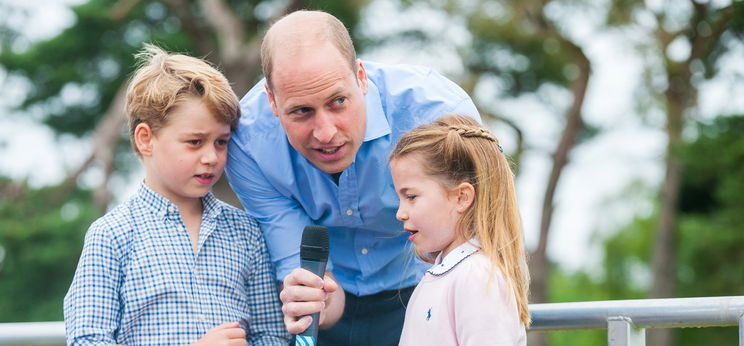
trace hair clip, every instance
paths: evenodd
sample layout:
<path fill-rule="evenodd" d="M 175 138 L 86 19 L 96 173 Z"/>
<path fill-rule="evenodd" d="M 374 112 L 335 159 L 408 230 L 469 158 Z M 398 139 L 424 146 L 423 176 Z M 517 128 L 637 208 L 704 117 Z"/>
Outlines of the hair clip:
<path fill-rule="evenodd" d="M 503 148 L 499 145 L 497 145 L 500 152 L 503 153 Z"/>

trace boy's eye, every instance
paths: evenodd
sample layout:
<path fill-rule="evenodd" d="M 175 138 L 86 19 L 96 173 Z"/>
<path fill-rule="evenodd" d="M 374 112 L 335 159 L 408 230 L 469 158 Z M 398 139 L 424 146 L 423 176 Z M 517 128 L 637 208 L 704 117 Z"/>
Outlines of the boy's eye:
<path fill-rule="evenodd" d="M 191 140 L 187 140 L 187 143 L 193 145 L 199 145 L 201 142 L 202 141 L 197 139 L 193 139 Z"/>
<path fill-rule="evenodd" d="M 228 144 L 228 140 L 222 139 L 218 139 L 217 141 L 216 139 L 216 144 L 220 146 L 226 146 Z"/>

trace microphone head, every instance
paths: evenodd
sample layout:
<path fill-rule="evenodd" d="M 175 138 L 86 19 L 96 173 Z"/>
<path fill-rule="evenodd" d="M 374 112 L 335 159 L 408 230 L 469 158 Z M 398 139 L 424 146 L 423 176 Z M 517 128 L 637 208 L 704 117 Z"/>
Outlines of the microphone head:
<path fill-rule="evenodd" d="M 308 225 L 304 227 L 300 249 L 300 258 L 303 260 L 307 260 L 321 262 L 327 262 L 329 251 L 329 233 L 327 228 L 323 226 Z"/>

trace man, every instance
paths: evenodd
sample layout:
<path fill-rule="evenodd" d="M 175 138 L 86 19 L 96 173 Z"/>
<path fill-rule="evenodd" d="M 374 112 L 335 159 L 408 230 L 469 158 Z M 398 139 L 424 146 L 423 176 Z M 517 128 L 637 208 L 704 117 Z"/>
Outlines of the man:
<path fill-rule="evenodd" d="M 466 93 L 455 84 L 430 69 L 411 66 L 391 66 L 358 60 L 347 29 L 338 19 L 324 12 L 299 10 L 280 19 L 266 32 L 261 53 L 265 79 L 250 90 L 241 101 L 242 118 L 230 144 L 227 173 L 230 183 L 247 211 L 259 221 L 283 288 L 280 296 L 288 332 L 298 334 L 311 324 L 310 314 L 321 311 L 320 330 L 319 345 L 397 345 L 409 296 L 428 265 L 415 258 L 401 224 L 395 217 L 398 204 L 386 158 L 401 135 L 416 126 L 453 112 L 471 115 L 480 121 L 476 107 Z M 326 280 L 299 268 L 299 247 L 302 230 L 308 224 L 324 225 L 330 229 L 331 252 Z"/>

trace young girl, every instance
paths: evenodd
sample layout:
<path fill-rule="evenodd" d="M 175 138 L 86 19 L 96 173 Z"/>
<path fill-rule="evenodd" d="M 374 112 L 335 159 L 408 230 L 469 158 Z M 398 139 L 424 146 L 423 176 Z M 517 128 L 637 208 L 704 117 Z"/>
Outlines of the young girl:
<path fill-rule="evenodd" d="M 390 158 L 391 172 L 400 203 L 397 214 L 421 258 L 433 264 L 415 290 L 408 304 L 400 345 L 525 345 L 525 326 L 529 326 L 530 318 L 527 307 L 528 275 L 512 171 L 495 137 L 469 116 L 449 115 L 430 124 L 421 126 L 404 135 L 399 141 Z"/>

